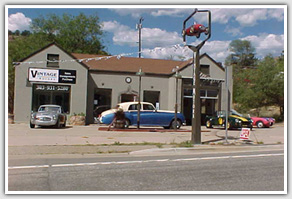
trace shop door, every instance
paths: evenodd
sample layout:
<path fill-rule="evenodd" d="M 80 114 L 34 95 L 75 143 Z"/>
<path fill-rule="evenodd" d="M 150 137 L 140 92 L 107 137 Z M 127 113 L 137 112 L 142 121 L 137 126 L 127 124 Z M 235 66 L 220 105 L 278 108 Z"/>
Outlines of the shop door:
<path fill-rule="evenodd" d="M 101 89 L 99 88 L 95 90 L 94 97 L 94 104 L 93 117 L 99 117 L 100 114 L 105 111 L 111 109 L 111 103 L 112 89 Z"/>
<path fill-rule="evenodd" d="M 185 117 L 186 121 L 187 126 L 188 125 L 191 125 L 192 123 L 192 98 L 190 97 L 184 97 L 183 100 L 184 98 L 183 104 L 184 102 L 183 107 L 183 113 Z"/>
<path fill-rule="evenodd" d="M 207 99 L 203 98 L 202 100 L 201 98 L 201 122 L 204 126 L 206 120 L 206 116 L 213 116 L 215 113 L 215 105 L 217 100 L 215 99 Z"/>

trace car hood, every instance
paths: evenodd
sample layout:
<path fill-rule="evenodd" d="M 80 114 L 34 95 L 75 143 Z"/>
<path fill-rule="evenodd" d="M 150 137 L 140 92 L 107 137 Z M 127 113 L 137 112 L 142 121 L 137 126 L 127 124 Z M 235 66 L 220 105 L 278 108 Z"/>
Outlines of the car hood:
<path fill-rule="evenodd" d="M 58 113 L 54 112 L 37 112 L 36 115 L 36 117 L 45 116 L 52 116 Z"/>
<path fill-rule="evenodd" d="M 118 110 L 116 109 L 109 109 L 109 110 L 102 112 L 100 116 L 102 117 L 109 114 L 114 113 Z"/>
<path fill-rule="evenodd" d="M 114 113 L 118 110 L 116 109 L 112 109 L 105 111 L 101 113 L 101 117 L 109 114 Z M 157 110 L 157 112 L 162 113 L 175 113 L 175 111 L 163 110 Z M 127 112 L 126 110 L 125 112 Z"/>
<path fill-rule="evenodd" d="M 262 119 L 264 118 L 256 117 L 251 117 L 251 119 Z"/>
<path fill-rule="evenodd" d="M 235 115 L 231 115 L 228 117 L 231 117 L 239 119 L 243 121 L 244 122 L 248 122 L 249 120 L 249 118 L 239 117 L 241 116 Z"/>

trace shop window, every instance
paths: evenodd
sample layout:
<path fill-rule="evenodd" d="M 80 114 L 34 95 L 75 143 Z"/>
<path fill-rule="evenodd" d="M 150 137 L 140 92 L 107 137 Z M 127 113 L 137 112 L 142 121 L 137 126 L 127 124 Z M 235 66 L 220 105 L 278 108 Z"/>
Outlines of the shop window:
<path fill-rule="evenodd" d="M 47 67 L 59 67 L 59 54 L 47 54 Z"/>
<path fill-rule="evenodd" d="M 144 91 L 143 98 L 144 98 L 143 101 L 145 102 L 149 102 L 153 104 L 158 110 L 159 106 L 159 101 L 160 95 L 160 91 Z"/>
<path fill-rule="evenodd" d="M 209 97 L 213 97 L 217 98 L 218 96 L 218 91 L 216 90 L 209 90 L 207 91 L 208 93 L 207 97 L 208 96 Z"/>
<path fill-rule="evenodd" d="M 130 102 L 137 101 L 138 97 L 137 95 L 133 94 L 121 94 L 121 100 L 122 104 L 124 102 Z"/>
<path fill-rule="evenodd" d="M 54 85 L 38 84 L 34 84 L 33 87 L 32 109 L 32 111 L 37 111 L 40 105 L 53 104 L 62 106 L 64 112 L 69 114 L 70 112 L 70 97 L 71 87 L 66 85 Z"/>
<path fill-rule="evenodd" d="M 200 72 L 201 72 L 206 75 L 210 75 L 210 69 L 209 65 L 200 65 Z"/>
<path fill-rule="evenodd" d="M 206 97 L 206 90 L 200 90 L 200 97 Z"/>

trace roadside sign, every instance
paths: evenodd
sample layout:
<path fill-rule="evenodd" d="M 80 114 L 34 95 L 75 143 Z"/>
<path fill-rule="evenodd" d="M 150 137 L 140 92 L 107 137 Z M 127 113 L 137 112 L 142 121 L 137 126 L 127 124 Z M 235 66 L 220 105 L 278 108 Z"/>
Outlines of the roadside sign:
<path fill-rule="evenodd" d="M 249 140 L 250 132 L 250 128 L 242 128 L 240 134 L 240 140 Z"/>

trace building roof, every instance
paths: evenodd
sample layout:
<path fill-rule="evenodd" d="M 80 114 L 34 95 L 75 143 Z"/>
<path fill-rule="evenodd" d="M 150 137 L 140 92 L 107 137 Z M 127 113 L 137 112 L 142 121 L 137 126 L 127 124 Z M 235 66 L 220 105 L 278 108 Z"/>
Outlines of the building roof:
<path fill-rule="evenodd" d="M 116 56 L 109 56 L 112 58 L 106 59 L 106 55 L 86 54 L 74 53 L 70 53 L 54 42 L 53 42 L 24 58 L 19 62 L 23 62 L 29 58 L 53 45 L 57 46 L 60 49 L 74 59 L 80 60 L 85 59 L 79 63 L 91 71 L 106 72 L 115 72 L 120 73 L 118 72 L 129 73 L 134 73 L 138 72 L 141 67 L 143 73 L 150 75 L 163 75 L 170 76 L 176 73 L 172 70 L 178 66 L 179 72 L 193 63 L 193 59 L 191 59 L 184 61 L 169 60 L 159 59 L 143 58 L 129 57 L 122 57 L 118 59 Z M 224 67 L 214 60 L 207 54 L 205 53 L 200 56 L 200 59 L 205 56 L 208 58 L 224 71 Z M 104 59 L 97 60 L 93 59 L 91 60 L 88 58 L 97 58 L 102 56 Z"/>
<path fill-rule="evenodd" d="M 177 65 L 180 69 L 191 63 L 192 60 L 182 61 L 168 60 L 156 59 L 144 58 L 126 57 L 122 57 L 118 59 L 117 57 L 112 57 L 108 59 L 101 59 L 97 61 L 93 59 L 94 60 L 85 60 L 81 62 L 86 65 L 90 70 L 102 71 L 109 72 L 107 71 L 116 72 L 131 72 L 136 73 L 141 68 L 143 73 L 152 74 L 170 75 L 174 73 L 173 70 Z M 85 54 L 71 53 L 77 59 L 83 59 L 101 57 L 107 57 L 105 56 L 95 55 L 89 54 Z"/>

